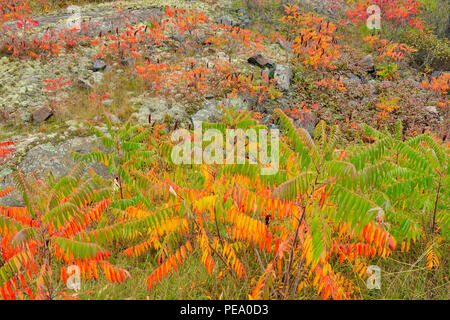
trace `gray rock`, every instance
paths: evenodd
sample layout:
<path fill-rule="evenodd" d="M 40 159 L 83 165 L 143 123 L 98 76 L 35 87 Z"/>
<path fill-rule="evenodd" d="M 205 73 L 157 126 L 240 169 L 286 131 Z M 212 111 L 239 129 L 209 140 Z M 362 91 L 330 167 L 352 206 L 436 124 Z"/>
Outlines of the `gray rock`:
<path fill-rule="evenodd" d="M 113 126 L 117 126 L 120 125 L 121 121 L 120 120 L 116 115 L 105 111 L 105 113 L 109 120 Z M 102 123 L 104 122 L 104 118 L 103 115 L 98 115 L 91 119 L 95 122 Z M 106 131 L 105 133 L 106 133 L 110 134 Z"/>
<path fill-rule="evenodd" d="M 28 123 L 32 121 L 33 119 L 33 115 L 29 112 L 23 111 L 22 113 L 21 111 L 20 118 L 23 123 Z"/>
<path fill-rule="evenodd" d="M 238 111 L 239 110 L 248 110 L 251 104 L 251 102 L 249 98 L 244 95 L 239 95 L 239 96 L 231 98 L 227 98 L 223 100 L 222 105 L 226 108 L 236 107 Z"/>
<path fill-rule="evenodd" d="M 285 91 L 289 91 L 290 87 L 290 82 L 293 76 L 293 74 L 292 69 L 288 66 L 280 64 L 276 64 L 275 67 L 274 74 L 274 78 L 278 79 L 277 84 L 281 90 Z"/>
<path fill-rule="evenodd" d="M 83 123 L 76 120 L 69 120 L 65 122 L 68 127 L 68 130 L 72 132 L 74 132 L 80 129 L 86 128 L 85 127 L 85 125 Z"/>
<path fill-rule="evenodd" d="M 76 85 L 77 83 L 77 87 L 83 90 L 92 90 L 94 89 L 90 82 L 88 80 L 84 79 L 78 79 Z"/>
<path fill-rule="evenodd" d="M 102 101 L 102 105 L 108 107 L 112 105 L 113 101 L 113 99 L 105 99 L 103 100 Z"/>
<path fill-rule="evenodd" d="M 235 26 L 238 24 L 234 19 L 228 16 L 223 16 L 219 18 L 218 17 L 217 22 L 222 25 Z"/>
<path fill-rule="evenodd" d="M 346 79 L 345 78 L 344 83 L 352 83 L 350 82 L 357 83 L 361 83 L 362 81 L 360 77 L 352 73 L 348 73 L 347 75 L 348 79 Z"/>
<path fill-rule="evenodd" d="M 103 80 L 103 73 L 99 72 L 94 72 L 92 75 L 92 79 L 95 84 L 101 84 Z"/>
<path fill-rule="evenodd" d="M 211 122 L 210 119 L 211 114 L 210 113 L 208 110 L 202 109 L 198 111 L 193 115 L 192 115 L 191 119 L 193 123 L 200 122 Z"/>
<path fill-rule="evenodd" d="M 149 121 L 150 111 L 148 107 L 149 106 L 143 106 L 136 112 L 132 115 L 136 120 L 136 122 L 140 125 L 144 125 L 149 124 Z M 153 121 L 154 121 L 153 117 L 152 120 Z"/>
<path fill-rule="evenodd" d="M 443 120 L 440 116 L 439 113 L 439 109 L 434 106 L 425 106 L 424 109 L 426 112 L 424 118 L 425 122 L 427 125 L 431 125 L 436 124 Z"/>
<path fill-rule="evenodd" d="M 432 78 L 443 76 L 441 75 L 450 73 L 450 71 L 433 71 L 433 72 L 430 76 L 430 80 L 434 79 Z"/>
<path fill-rule="evenodd" d="M 73 139 L 60 143 L 54 145 L 50 143 L 37 145 L 29 150 L 21 162 L 18 166 L 18 170 L 20 170 L 27 174 L 34 172 L 40 178 L 44 178 L 50 170 L 56 177 L 64 176 L 74 167 L 75 163 L 72 157 L 72 152 L 86 153 L 92 151 L 96 145 L 94 137 L 78 137 Z M 23 201 L 22 196 L 18 191 L 14 191 L 6 197 L 0 199 L 0 205 L 13 206 L 23 206 Z M 12 176 L 11 172 L 0 175 L 0 189 L 13 185 Z M 101 164 L 91 165 L 97 173 L 105 178 L 109 178 L 107 168 Z"/>
<path fill-rule="evenodd" d="M 238 14 L 238 15 L 242 16 L 246 16 L 248 15 L 248 11 L 244 8 L 240 8 L 240 10 L 239 8 L 237 12 Z"/>
<path fill-rule="evenodd" d="M 126 66 L 130 66 L 134 65 L 135 61 L 134 58 L 130 57 L 129 58 L 125 58 L 121 59 L 121 65 Z"/>
<path fill-rule="evenodd" d="M 373 58 L 371 54 L 368 54 L 367 56 L 362 59 L 361 63 L 364 70 L 368 73 L 374 73 L 375 71 L 375 66 Z"/>
<path fill-rule="evenodd" d="M 220 116 L 222 113 L 220 109 L 218 107 L 218 103 L 215 99 L 213 100 L 208 100 L 204 101 L 202 105 L 202 109 L 201 109 L 194 114 L 191 118 L 192 122 L 214 122 L 218 121 Z"/>
<path fill-rule="evenodd" d="M 133 113 L 133 117 L 134 116 L 138 124 L 143 125 L 148 124 L 149 115 L 151 114 L 151 120 L 161 124 L 169 120 L 177 121 L 181 124 L 186 122 L 188 118 L 185 110 L 185 106 L 181 104 L 168 104 L 164 98 L 150 98 L 142 101 L 142 105 L 137 112 Z"/>
<path fill-rule="evenodd" d="M 431 75 L 430 74 L 430 79 L 437 77 L 438 77 L 442 76 L 443 72 L 441 71 L 433 71 Z"/>
<path fill-rule="evenodd" d="M 47 120 L 52 116 L 53 116 L 53 111 L 49 108 L 50 107 L 44 106 L 33 112 L 32 115 L 33 120 L 35 123 L 39 123 L 43 122 Z"/>
<path fill-rule="evenodd" d="M 434 114 L 438 114 L 438 111 L 436 107 L 434 106 L 426 106 L 424 107 L 427 112 Z"/>
<path fill-rule="evenodd" d="M 93 64 L 92 69 L 95 72 L 101 71 L 105 70 L 107 66 L 105 62 L 101 59 L 96 59 Z"/>
<path fill-rule="evenodd" d="M 109 118 L 112 124 L 115 125 L 120 125 L 121 123 L 120 119 L 114 114 L 112 114 L 108 113 Z"/>
<path fill-rule="evenodd" d="M 240 16 L 242 17 L 238 17 L 238 21 L 237 21 L 239 26 L 241 27 L 245 27 L 249 25 L 250 23 L 250 18 L 247 16 Z"/>
<path fill-rule="evenodd" d="M 255 65 L 261 68 L 271 68 L 273 67 L 273 63 L 266 58 L 264 57 L 260 54 L 257 54 L 251 57 L 247 60 L 249 64 Z"/>

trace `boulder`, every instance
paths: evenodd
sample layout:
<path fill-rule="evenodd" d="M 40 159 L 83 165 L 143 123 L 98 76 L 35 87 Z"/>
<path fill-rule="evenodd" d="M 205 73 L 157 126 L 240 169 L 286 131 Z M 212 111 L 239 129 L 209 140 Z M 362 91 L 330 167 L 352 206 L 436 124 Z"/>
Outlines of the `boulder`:
<path fill-rule="evenodd" d="M 430 76 L 430 80 L 433 78 L 442 76 L 443 72 L 441 71 L 433 71 L 431 75 Z"/>
<path fill-rule="evenodd" d="M 88 90 L 90 91 L 94 89 L 90 82 L 88 80 L 80 78 L 80 79 L 77 80 L 76 84 L 78 88 L 84 90 Z"/>
<path fill-rule="evenodd" d="M 246 9 L 242 8 L 239 8 L 237 12 L 238 16 L 237 20 L 240 27 L 245 27 L 250 24 L 250 17 L 248 16 L 248 12 Z"/>
<path fill-rule="evenodd" d="M 113 104 L 114 100 L 112 99 L 105 99 L 101 101 L 102 105 L 106 107 L 110 107 Z"/>
<path fill-rule="evenodd" d="M 202 105 L 202 108 L 194 114 L 192 115 L 191 119 L 193 123 L 198 122 L 214 122 L 218 121 L 220 116 L 222 113 L 220 109 L 218 107 L 218 102 L 214 99 L 210 99 L 212 100 L 205 100 Z"/>
<path fill-rule="evenodd" d="M 361 63 L 364 70 L 368 73 L 374 73 L 375 71 L 375 66 L 373 58 L 371 54 L 368 54 L 367 56 L 362 59 Z"/>
<path fill-rule="evenodd" d="M 185 123 L 187 118 L 188 118 L 185 110 L 185 106 L 177 103 L 171 104 L 167 102 L 165 98 L 149 98 L 151 99 L 146 99 L 141 102 L 141 106 L 138 111 L 133 114 L 138 124 L 143 125 L 148 124 L 149 116 L 150 114 L 152 121 L 156 122 L 160 124 L 164 123 L 168 121 L 178 121 L 178 123 Z"/>
<path fill-rule="evenodd" d="M 95 72 L 101 71 L 105 70 L 107 66 L 105 62 L 101 59 L 96 59 L 93 64 L 92 69 Z"/>
<path fill-rule="evenodd" d="M 273 63 L 266 58 L 264 57 L 260 54 L 257 54 L 249 58 L 248 59 L 248 63 L 255 65 L 261 68 L 271 68 L 273 67 Z"/>
<path fill-rule="evenodd" d="M 238 23 L 231 17 L 227 16 L 223 16 L 219 18 L 218 17 L 217 21 L 219 24 L 224 25 L 232 26 L 232 27 L 237 25 Z"/>
<path fill-rule="evenodd" d="M 227 98 L 222 101 L 222 105 L 226 108 L 229 108 L 236 107 L 237 110 L 247 110 L 249 109 L 251 104 L 252 104 L 251 98 L 252 97 L 245 94 L 241 94 L 236 97 Z"/>
<path fill-rule="evenodd" d="M 134 65 L 135 61 L 133 57 L 128 57 L 130 58 L 122 58 L 120 62 L 122 64 L 120 65 L 126 66 L 130 66 Z"/>
<path fill-rule="evenodd" d="M 53 112 L 49 107 L 45 106 L 43 107 L 42 107 L 33 112 L 32 115 L 33 120 L 35 123 L 39 123 L 43 122 L 47 120 L 52 116 L 53 116 Z"/>
<path fill-rule="evenodd" d="M 354 83 L 358 84 L 362 83 L 362 81 L 360 77 L 352 73 L 348 73 L 347 75 L 348 79 L 344 79 L 344 83 L 346 84 L 350 84 Z"/>
<path fill-rule="evenodd" d="M 438 114 L 438 111 L 436 107 L 434 106 L 426 106 L 424 107 L 427 112 L 433 114 Z"/>
<path fill-rule="evenodd" d="M 22 111 L 20 114 L 20 119 L 24 124 L 29 123 L 33 120 L 33 116 L 32 113 L 26 111 Z"/>
<path fill-rule="evenodd" d="M 289 91 L 290 89 L 290 82 L 293 76 L 293 72 L 291 68 L 288 66 L 280 64 L 276 64 L 274 70 L 274 78 L 277 79 L 277 84 L 280 89 L 284 91 Z"/>
<path fill-rule="evenodd" d="M 54 176 L 58 177 L 66 175 L 74 167 L 75 163 L 72 157 L 72 152 L 86 153 L 92 151 L 96 145 L 96 137 L 77 137 L 61 143 L 54 144 L 50 143 L 40 144 L 30 149 L 19 164 L 17 168 L 27 174 L 34 172 L 38 178 L 45 178 L 50 170 Z M 22 196 L 18 191 L 14 191 L 7 196 L 0 199 L 0 205 L 13 206 L 23 206 L 23 201 Z M 12 171 L 0 173 L 0 190 L 13 185 L 12 176 Z M 106 178 L 109 178 L 107 168 L 101 164 L 93 164 L 92 166 L 96 173 Z"/>
<path fill-rule="evenodd" d="M 239 8 L 237 11 L 238 15 L 241 16 L 246 16 L 248 15 L 248 11 L 244 8 Z"/>

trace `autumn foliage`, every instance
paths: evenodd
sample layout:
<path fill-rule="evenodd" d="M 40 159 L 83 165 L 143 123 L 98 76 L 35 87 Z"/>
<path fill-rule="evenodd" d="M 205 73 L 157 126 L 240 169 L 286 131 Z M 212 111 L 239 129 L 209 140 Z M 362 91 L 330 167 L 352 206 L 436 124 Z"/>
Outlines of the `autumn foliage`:
<path fill-rule="evenodd" d="M 251 55 L 279 43 L 286 52 L 286 60 L 297 72 L 312 75 L 310 85 L 323 96 L 351 94 L 337 64 L 347 48 L 338 33 L 339 23 L 312 13 L 304 13 L 297 5 L 286 4 L 280 19 L 282 31 L 266 38 L 255 31 L 214 22 L 204 11 L 166 6 L 159 17 L 138 25 L 129 24 L 105 34 L 92 34 L 93 25 L 84 21 L 80 28 L 44 31 L 39 37 L 25 31 L 20 37 L 8 22 L 18 21 L 14 27 L 26 31 L 38 24 L 29 17 L 30 9 L 26 1 L 0 0 L 1 50 L 15 58 L 44 60 L 82 45 L 93 46 L 96 51 L 94 58 L 114 62 L 134 61 L 128 71 L 140 81 L 146 94 L 162 96 L 168 100 L 180 98 L 198 104 L 211 95 L 229 98 L 246 95 L 254 100 L 247 111 L 223 107 L 219 122 L 202 124 L 201 130 L 215 129 L 225 138 L 227 129 L 252 129 L 259 133 L 271 126 L 281 130 L 279 145 L 279 170 L 271 176 L 260 173 L 268 165 L 259 157 L 253 163 L 237 164 L 209 163 L 175 164 L 171 154 L 176 144 L 170 136 L 179 123 L 156 123 L 149 114 L 147 124 L 134 125 L 132 118 L 118 125 L 103 111 L 104 131 L 88 122 L 87 127 L 98 139 L 99 146 L 86 153 L 72 153 L 76 165 L 68 174 L 57 178 L 50 173 L 44 178 L 18 171 L 13 174 L 14 183 L 0 192 L 1 199 L 15 192 L 22 194 L 23 206 L 0 206 L 0 297 L 5 300 L 26 299 L 76 299 L 78 293 L 65 289 L 78 269 L 84 282 L 105 281 L 120 286 L 136 276 L 128 266 L 145 263 L 138 271 L 145 274 L 141 285 L 152 295 L 163 283 L 193 267 L 218 288 L 224 281 L 230 279 L 244 290 L 244 299 L 299 299 L 307 297 L 340 300 L 361 298 L 370 265 L 404 257 L 416 250 L 425 258 L 413 263 L 432 271 L 446 267 L 445 252 L 449 236 L 449 149 L 429 131 L 407 138 L 401 119 L 397 121 L 394 128 L 381 128 L 381 124 L 401 110 L 399 97 L 379 93 L 372 114 L 378 121 L 378 129 L 346 119 L 362 143 L 349 145 L 339 126 L 320 121 L 309 133 L 302 125 L 320 106 L 320 101 L 304 102 L 294 93 L 293 105 L 279 107 L 282 95 L 272 69 L 244 72 L 230 55 L 222 54 L 207 60 L 200 57 L 206 50 Z M 416 49 L 402 43 L 372 35 L 362 38 L 379 63 L 389 63 L 372 76 L 391 81 L 396 77 L 395 71 Z M 396 25 L 407 24 L 421 29 L 420 2 L 411 0 L 387 1 L 373 1 L 382 8 L 384 18 Z M 448 107 L 449 73 L 444 73 L 420 84 Z M 72 83 L 69 78 L 45 78 L 41 84 L 46 93 L 56 96 Z M 357 1 L 346 15 L 357 24 L 367 18 L 370 1 Z M 105 110 L 102 101 L 111 95 L 97 87 L 86 95 L 99 110 Z M 14 142 L 2 142 L 0 146 L 0 165 L 10 158 L 14 151 Z M 277 103 L 265 120 L 257 109 L 266 101 Z M 108 173 L 100 177 L 91 165 L 101 165 Z M 116 5 L 117 12 L 127 21 L 123 8 Z M 252 142 L 245 140 L 244 149 L 250 149 Z M 225 141 L 224 150 L 235 150 Z M 267 147 L 270 152 L 276 147 L 271 141 Z M 189 124 L 182 129 L 193 135 Z M 158 54 L 146 54 L 150 47 Z"/>
<path fill-rule="evenodd" d="M 409 25 L 415 28 L 422 29 L 423 27 L 423 23 L 419 15 L 422 8 L 421 1 L 415 0 L 377 0 L 373 1 L 363 0 L 358 0 L 353 8 L 347 10 L 346 14 L 351 21 L 357 24 L 365 23 L 370 15 L 375 12 L 368 9 L 375 5 L 379 7 L 382 21 L 388 21 L 396 25 Z"/>
<path fill-rule="evenodd" d="M 70 174 L 60 181 L 56 181 L 52 177 L 46 182 L 37 179 L 32 176 L 27 177 L 19 171 L 15 176 L 16 188 L 24 193 L 26 207 L 0 207 L 0 226 L 2 258 L 5 262 L 0 269 L 1 286 L 0 293 L 3 299 L 55 299 L 61 294 L 54 286 L 52 276 L 54 272 L 61 274 L 61 281 L 65 283 L 68 277 L 65 265 L 74 265 L 79 266 L 84 279 L 98 278 L 98 270 L 102 270 L 110 282 L 122 282 L 130 275 L 126 271 L 109 264 L 107 260 L 111 254 L 94 243 L 87 243 L 75 240 L 76 235 L 84 232 L 88 226 L 99 221 L 111 201 L 107 197 L 108 190 L 101 187 L 101 183 L 91 170 L 84 174 L 84 166 L 77 166 Z M 54 260 L 59 261 L 59 270 L 54 267 Z M 1 196 L 7 195 L 8 188 Z"/>
<path fill-rule="evenodd" d="M 285 14 L 281 20 L 289 24 L 292 31 L 296 35 L 292 45 L 292 49 L 302 63 L 315 69 L 320 68 L 334 68 L 332 62 L 340 57 L 338 41 L 338 37 L 335 33 L 336 29 L 336 25 L 317 16 L 312 13 L 300 13 L 298 6 L 288 4 L 285 8 Z"/>

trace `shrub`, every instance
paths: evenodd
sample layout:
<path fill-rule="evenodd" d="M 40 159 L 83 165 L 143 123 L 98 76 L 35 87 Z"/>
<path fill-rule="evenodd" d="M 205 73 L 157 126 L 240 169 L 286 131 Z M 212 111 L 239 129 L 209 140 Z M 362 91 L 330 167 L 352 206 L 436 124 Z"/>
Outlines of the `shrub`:
<path fill-rule="evenodd" d="M 431 68 L 437 70 L 450 70 L 450 44 L 448 39 L 440 39 L 435 34 L 429 33 L 424 33 L 420 30 L 408 29 L 400 33 L 400 40 L 412 46 L 418 50 L 413 56 L 416 66 Z"/>
<path fill-rule="evenodd" d="M 93 225 L 105 219 L 104 213 L 110 202 L 110 191 L 94 173 L 92 169 L 85 173 L 85 167 L 78 165 L 66 176 L 57 181 L 51 174 L 46 182 L 37 179 L 32 175 L 28 177 L 19 171 L 14 174 L 14 179 L 17 189 L 22 192 L 26 207 L 0 207 L 0 233 L 2 237 L 0 246 L 4 262 L 0 269 L 0 294 L 3 299 L 53 299 L 65 294 L 60 283 L 67 282 L 68 276 L 66 266 L 75 265 L 79 267 L 84 278 L 98 278 L 98 269 L 103 270 L 109 282 L 123 282 L 129 274 L 124 270 L 113 266 L 107 260 L 110 254 L 96 243 L 79 241 L 75 238 L 83 234 Z M 55 280 L 54 274 L 61 274 L 60 280 Z"/>

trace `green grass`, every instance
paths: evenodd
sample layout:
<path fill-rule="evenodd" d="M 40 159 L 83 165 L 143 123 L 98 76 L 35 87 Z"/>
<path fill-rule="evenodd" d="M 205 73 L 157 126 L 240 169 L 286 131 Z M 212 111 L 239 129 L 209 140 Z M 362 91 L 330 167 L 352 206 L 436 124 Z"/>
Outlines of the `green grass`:
<path fill-rule="evenodd" d="M 131 276 L 123 284 L 109 283 L 104 275 L 99 272 L 99 280 L 82 280 L 78 299 L 99 300 L 165 300 L 188 299 L 204 300 L 215 299 L 247 299 L 251 288 L 249 280 L 237 281 L 229 272 L 223 272 L 224 276 L 217 280 L 218 270 L 223 267 L 219 260 L 211 278 L 204 267 L 199 262 L 201 257 L 198 252 L 193 252 L 183 263 L 177 273 L 172 273 L 167 277 L 153 287 L 152 291 L 148 291 L 147 278 L 158 266 L 153 260 L 153 253 L 148 253 L 138 258 L 128 258 L 118 255 L 119 257 L 110 259 L 110 262 L 130 272 Z M 71 290 L 67 290 L 67 293 L 76 293 Z M 58 289 L 63 289 L 62 285 Z"/>
<path fill-rule="evenodd" d="M 155 252 L 148 252 L 137 258 L 129 258 L 122 255 L 117 247 L 112 249 L 113 255 L 108 261 L 116 266 L 127 270 L 132 275 L 121 284 L 108 282 L 103 273 L 99 271 L 99 280 L 81 280 L 81 289 L 77 294 L 79 299 L 86 300 L 176 300 L 180 299 L 195 300 L 224 300 L 247 299 L 253 289 L 259 275 L 249 275 L 245 280 L 238 280 L 226 269 L 219 259 L 215 258 L 216 265 L 211 276 L 207 273 L 206 269 L 201 263 L 201 252 L 196 250 L 188 256 L 176 273 L 171 273 L 159 283 L 153 286 L 152 291 L 148 291 L 147 278 L 158 266 L 155 260 Z M 425 299 L 446 300 L 450 297 L 450 285 L 448 278 L 447 257 L 442 257 L 440 268 L 431 270 L 426 269 L 423 252 L 424 248 L 418 245 L 406 254 L 396 251 L 391 257 L 384 259 L 380 257 L 371 259 L 367 264 L 381 267 L 381 289 L 367 289 L 366 282 L 351 272 L 351 266 L 338 265 L 336 270 L 343 271 L 345 277 L 351 279 L 356 287 L 355 291 L 363 300 L 421 300 Z M 319 298 L 313 290 L 304 290 L 296 298 L 315 300 Z M 58 285 L 57 290 L 63 290 L 64 286 L 59 279 L 59 273 L 54 271 L 54 280 Z M 259 271 L 257 265 L 245 269 Z M 66 293 L 75 294 L 75 292 L 67 289 Z"/>

